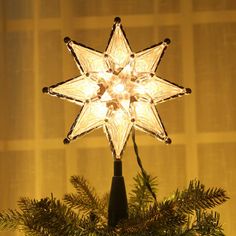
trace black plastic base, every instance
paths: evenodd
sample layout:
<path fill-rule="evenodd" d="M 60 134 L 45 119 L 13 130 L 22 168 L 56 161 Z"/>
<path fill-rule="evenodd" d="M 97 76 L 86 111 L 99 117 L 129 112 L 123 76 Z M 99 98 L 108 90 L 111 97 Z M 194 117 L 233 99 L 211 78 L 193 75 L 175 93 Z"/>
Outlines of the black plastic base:
<path fill-rule="evenodd" d="M 114 175 L 112 179 L 112 183 L 111 187 L 109 204 L 108 213 L 108 226 L 113 227 L 117 225 L 120 220 L 129 218 L 128 217 L 128 206 L 126 192 L 124 179 L 122 175 L 122 162 L 119 160 L 115 160 L 114 163 Z"/>

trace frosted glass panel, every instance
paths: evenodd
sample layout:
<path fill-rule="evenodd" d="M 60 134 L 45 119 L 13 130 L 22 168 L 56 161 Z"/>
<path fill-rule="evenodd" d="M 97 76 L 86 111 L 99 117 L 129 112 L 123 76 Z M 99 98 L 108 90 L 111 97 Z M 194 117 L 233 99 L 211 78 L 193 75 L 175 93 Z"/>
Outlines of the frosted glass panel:
<path fill-rule="evenodd" d="M 236 149 L 236 143 L 220 143 L 212 144 L 209 143 L 205 144 L 198 144 L 198 151 L 199 163 L 200 167 L 199 170 L 199 174 L 200 178 L 204 179 L 205 182 L 209 184 L 219 185 L 226 188 L 230 191 L 231 187 L 233 189 L 234 184 L 236 180 L 236 177 L 231 175 L 236 171 L 236 161 L 235 157 Z M 236 192 L 234 188 L 234 195 L 236 195 Z"/>
<path fill-rule="evenodd" d="M 119 14 L 142 14 L 153 13 L 154 11 L 154 0 L 150 0 L 146 1 L 140 0 L 132 1 L 134 0 L 118 0 L 120 1 L 114 0 L 110 0 L 112 1 L 107 1 L 105 2 L 110 3 L 110 9 L 112 13 Z"/>
<path fill-rule="evenodd" d="M 5 3 L 7 18 L 10 19 L 21 19 L 32 18 L 33 14 L 33 0 L 6 0 Z"/>
<path fill-rule="evenodd" d="M 61 12 L 60 4 L 60 0 L 40 0 L 40 17 L 43 18 L 59 17 L 61 13 L 60 10 Z"/>
<path fill-rule="evenodd" d="M 235 10 L 236 8 L 236 1 L 234 0 L 206 0 L 192 0 L 193 2 L 193 7 L 194 11 L 209 11 L 216 10 L 214 11 L 231 10 Z"/>
<path fill-rule="evenodd" d="M 4 40 L 5 36 L 3 32 L 4 32 L 3 16 L 1 13 L 4 11 L 0 11 L 0 52 L 3 52 L 1 53 L 0 54 L 0 105 L 2 112 L 2 114 L 5 114 L 7 108 L 6 108 L 4 99 L 5 97 L 5 90 L 6 92 L 5 85 L 5 80 L 2 78 L 5 78 L 5 49 Z M 0 130 L 3 132 L 0 132 L 0 139 L 4 139 L 6 131 L 5 129 L 6 125 L 6 120 L 4 115 L 2 115 L 0 117 Z M 3 6 L 2 2 L 0 2 L 0 8 Z"/>
<path fill-rule="evenodd" d="M 44 150 L 41 152 L 42 170 L 41 195 L 44 196 L 50 196 L 52 192 L 54 196 L 60 198 L 66 193 L 66 183 L 68 182 L 66 174 L 66 170 L 65 165 L 66 167 L 65 156 L 65 151 L 63 150 Z"/>
<path fill-rule="evenodd" d="M 75 37 L 74 39 L 79 43 L 81 43 L 97 50 L 101 52 L 104 52 L 109 38 L 110 28 L 105 28 L 107 29 L 86 29 L 76 30 Z M 96 39 L 96 40 L 93 39 L 97 38 Z"/>
<path fill-rule="evenodd" d="M 34 109 L 35 109 L 34 102 L 34 84 L 33 61 L 34 56 L 33 52 L 33 37 L 32 32 L 10 32 L 7 34 L 6 45 L 6 81 L 5 88 L 8 92 L 5 100 L 8 104 L 5 118 L 7 118 L 7 135 L 8 139 L 13 139 L 34 138 L 34 116 L 35 118 Z"/>
<path fill-rule="evenodd" d="M 146 171 L 153 176 L 157 176 L 158 186 L 158 190 L 157 197 L 160 201 L 164 197 L 170 196 L 177 188 L 181 188 L 185 187 L 187 183 L 186 178 L 186 160 L 185 145 L 173 145 L 175 144 L 167 145 L 154 145 L 144 146 L 140 146 L 141 142 L 137 133 L 136 141 L 139 146 L 139 153 L 142 160 L 143 165 Z M 128 147 L 124 155 L 123 162 L 123 170 L 126 181 L 128 192 L 131 188 L 133 184 L 133 178 L 137 173 L 141 169 L 139 169 L 133 149 L 133 147 Z"/>
<path fill-rule="evenodd" d="M 81 1 L 76 0 L 72 0 L 73 4 L 73 12 L 75 16 L 85 16 L 89 15 L 92 16 L 101 15 L 105 13 L 106 11 L 107 10 L 103 8 L 103 1 L 91 0 L 90 1 L 84 0 L 79 0 Z"/>
<path fill-rule="evenodd" d="M 235 88 L 236 68 L 232 61 L 235 61 L 236 49 L 236 23 L 219 24 L 211 24 L 195 25 L 194 30 L 194 47 L 195 63 L 196 89 L 196 94 L 198 94 L 197 103 L 197 127 L 200 132 L 218 131 L 222 132 L 236 130 L 236 97 Z"/>
<path fill-rule="evenodd" d="M 16 208 L 17 202 L 21 196 L 34 197 L 35 191 L 35 170 L 34 151 L 8 151 L 6 152 L 0 152 L 0 173 L 1 179 L 0 177 L 1 195 L 2 199 L 5 199 L 6 208 Z"/>
<path fill-rule="evenodd" d="M 163 144 L 163 145 L 143 147 L 139 146 L 139 151 L 145 170 L 154 176 L 157 176 L 158 184 L 158 193 L 157 197 L 161 200 L 165 196 L 171 195 L 175 189 L 185 187 L 187 183 L 186 178 L 186 160 L 185 145 L 174 145 L 172 144 L 167 146 Z M 78 172 L 90 181 L 99 193 L 103 193 L 109 192 L 111 183 L 111 177 L 113 173 L 113 160 L 109 148 L 99 148 L 95 149 L 92 148 L 88 149 L 78 149 L 77 156 L 77 164 Z M 135 155 L 132 147 L 127 147 L 124 153 L 123 164 L 123 173 L 125 180 L 128 195 L 133 185 L 133 178 L 140 170 L 136 161 Z M 140 144 L 139 138 L 137 135 L 137 143 Z M 153 139 L 151 136 L 149 140 Z M 97 176 L 95 177 L 94 172 Z"/>
<path fill-rule="evenodd" d="M 127 36 L 133 52 L 138 52 L 150 46 L 160 42 L 161 40 L 161 39 L 157 41 L 154 40 L 154 31 L 153 27 L 127 27 L 127 25 L 124 29 L 126 33 L 126 37 Z M 137 37 L 137 35 L 145 35 L 145 37 Z"/>
<path fill-rule="evenodd" d="M 41 112 L 40 122 L 42 133 L 44 138 L 53 138 L 57 137 L 61 138 L 65 136 L 64 127 L 64 106 L 63 102 L 57 102 L 56 103 L 54 99 L 50 99 L 46 96 L 41 93 L 42 88 L 52 83 L 57 83 L 63 80 L 65 80 L 68 78 L 62 78 L 62 40 L 60 31 L 54 31 L 41 31 L 39 35 L 40 38 L 39 43 L 39 68 L 40 86 L 38 89 L 40 96 L 41 108 L 43 112 Z M 53 112 L 51 111 L 53 107 Z"/>
<path fill-rule="evenodd" d="M 180 12 L 180 0 L 160 0 L 158 1 L 157 2 L 158 8 L 158 12 L 163 14 L 164 13 L 175 13 Z"/>
<path fill-rule="evenodd" d="M 199 172 L 199 178 L 208 186 L 215 186 L 224 188 L 227 192 L 231 199 L 225 204 L 220 208 L 215 209 L 221 212 L 221 220 L 228 235 L 233 235 L 234 229 L 236 214 L 235 210 L 235 206 L 236 191 L 235 186 L 236 178 L 235 174 L 236 170 L 236 161 L 235 157 L 236 149 L 236 143 L 216 143 L 214 144 L 208 143 L 204 144 L 198 144 Z M 231 219 L 233 222 L 229 223 Z"/>
<path fill-rule="evenodd" d="M 120 1 L 114 0 L 99 0 L 101 1 L 93 0 L 84 0 L 76 1 L 78 0 L 73 0 L 74 14 L 77 16 L 88 16 L 86 15 L 93 16 L 109 15 L 130 14 L 142 14 L 153 13 L 154 9 L 154 0 L 142 1 L 144 0 L 118 0 Z"/>
<path fill-rule="evenodd" d="M 96 191 L 100 193 L 100 194 L 104 194 L 109 192 L 111 184 L 111 178 L 113 174 L 113 159 L 112 154 L 108 146 L 106 144 L 106 148 L 81 148 L 77 150 L 76 155 L 77 168 L 77 172 L 76 174 L 82 175 L 95 187 Z M 103 141 L 107 143 L 107 141 L 103 134 Z"/>

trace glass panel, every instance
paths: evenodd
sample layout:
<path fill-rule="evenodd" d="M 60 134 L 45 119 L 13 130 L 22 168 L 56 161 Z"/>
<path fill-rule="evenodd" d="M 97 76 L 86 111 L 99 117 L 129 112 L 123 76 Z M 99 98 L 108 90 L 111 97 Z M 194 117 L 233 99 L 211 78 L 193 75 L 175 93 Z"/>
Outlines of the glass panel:
<path fill-rule="evenodd" d="M 154 103 L 157 103 L 165 100 L 185 93 L 185 89 L 179 87 L 171 83 L 159 78 L 155 76 L 153 77 L 145 80 L 141 82 L 144 88 L 154 101 Z"/>
<path fill-rule="evenodd" d="M 154 73 L 156 69 L 161 57 L 166 46 L 164 45 L 166 44 L 163 44 L 156 46 L 146 50 L 140 52 L 135 55 L 135 71 L 138 72 L 150 72 Z"/>
<path fill-rule="evenodd" d="M 78 60 L 80 64 L 81 68 L 84 73 L 99 72 L 103 72 L 108 70 L 107 66 L 104 59 L 104 55 L 102 53 L 96 52 L 96 51 L 74 43 L 70 42 L 69 44 L 72 48 L 75 53 Z"/>
<path fill-rule="evenodd" d="M 111 146 L 114 150 L 113 149 L 114 153 L 113 153 L 115 158 L 121 158 L 122 153 L 128 138 L 131 128 L 133 124 L 130 119 L 130 117 L 128 113 L 120 109 L 119 109 L 114 112 L 108 117 L 108 122 L 106 122 L 106 131 L 108 134 L 109 141 L 111 142 Z"/>
<path fill-rule="evenodd" d="M 121 68 L 123 68 L 128 62 L 130 58 L 131 52 L 131 50 L 127 41 L 121 28 L 119 24 L 116 24 L 115 29 L 113 32 L 112 37 L 106 50 L 106 52 L 111 58 L 112 63 L 114 63 L 117 68 L 115 68 L 115 70 Z"/>
<path fill-rule="evenodd" d="M 54 86 L 50 87 L 50 93 L 63 98 L 63 97 L 72 101 L 80 102 L 84 103 L 86 100 L 91 99 L 91 98 L 96 96 L 99 89 L 99 87 L 96 82 L 87 77 L 84 75 L 81 76 L 61 84 L 55 87 Z"/>
<path fill-rule="evenodd" d="M 152 104 L 146 102 L 138 101 L 140 102 L 135 102 L 133 103 L 135 114 L 135 126 L 143 131 L 155 136 L 160 139 L 164 141 L 167 139 L 167 136 L 161 121 L 157 112 L 155 108 Z"/>
<path fill-rule="evenodd" d="M 99 101 L 92 101 L 94 102 L 85 103 L 85 104 L 76 120 L 75 121 L 67 137 L 71 140 L 76 137 L 79 136 L 83 135 L 97 128 L 102 126 L 105 121 L 107 110 L 106 103 L 103 103 Z"/>

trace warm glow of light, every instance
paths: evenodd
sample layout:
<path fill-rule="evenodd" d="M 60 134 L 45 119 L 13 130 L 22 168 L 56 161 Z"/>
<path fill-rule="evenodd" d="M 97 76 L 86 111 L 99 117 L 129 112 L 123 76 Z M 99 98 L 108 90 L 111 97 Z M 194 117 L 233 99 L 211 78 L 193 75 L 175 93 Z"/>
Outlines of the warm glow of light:
<path fill-rule="evenodd" d="M 82 105 L 81 111 L 71 128 L 64 143 L 68 143 L 74 139 L 98 128 L 103 127 L 111 145 L 113 153 L 115 158 L 121 158 L 126 143 L 132 128 L 136 128 L 154 136 L 163 142 L 170 143 L 169 139 L 156 109 L 155 104 L 190 92 L 190 89 L 185 89 L 154 75 L 163 54 L 170 40 L 166 39 L 161 43 L 137 53 L 132 52 L 120 22 L 120 18 L 116 18 L 108 45 L 106 51 L 102 53 L 86 47 L 66 38 L 65 39 L 66 44 L 74 57 L 81 74 L 80 76 L 68 81 L 43 89 L 50 94 L 76 103 Z"/>
<path fill-rule="evenodd" d="M 118 84 L 113 87 L 113 91 L 118 94 L 122 94 L 120 93 L 124 92 L 125 88 L 123 84 Z"/>
<path fill-rule="evenodd" d="M 112 73 L 106 72 L 100 72 L 98 73 L 99 77 L 100 77 L 106 81 L 109 81 L 111 78 L 112 77 Z"/>

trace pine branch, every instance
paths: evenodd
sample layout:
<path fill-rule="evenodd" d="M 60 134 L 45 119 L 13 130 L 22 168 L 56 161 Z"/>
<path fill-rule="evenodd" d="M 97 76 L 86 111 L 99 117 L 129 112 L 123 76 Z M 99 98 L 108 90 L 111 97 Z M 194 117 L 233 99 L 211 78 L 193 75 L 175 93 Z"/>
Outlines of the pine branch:
<path fill-rule="evenodd" d="M 13 231 L 19 229 L 19 225 L 23 224 L 22 223 L 22 216 L 20 212 L 16 210 L 13 210 L 9 209 L 8 211 L 0 213 L 0 230 L 6 230 Z"/>
<path fill-rule="evenodd" d="M 80 233 L 84 230 L 80 224 L 81 222 L 77 215 L 65 205 L 63 205 L 60 201 L 53 198 L 44 198 L 39 201 L 33 200 L 26 198 L 22 198 L 19 202 L 20 209 L 22 210 L 23 222 L 22 226 L 25 232 L 29 235 L 37 235 L 44 236 L 48 235 L 55 236 L 62 235 L 73 236 Z"/>
<path fill-rule="evenodd" d="M 173 199 L 169 200 L 174 202 L 174 203 L 178 209 L 178 210 L 186 213 L 193 214 L 194 210 L 201 209 L 208 209 L 213 208 L 223 203 L 229 199 L 229 198 L 226 194 L 225 190 L 221 188 L 210 188 L 206 190 L 204 185 L 199 182 L 201 181 L 194 180 L 190 182 L 189 187 L 181 192 L 178 189 L 176 192 Z"/>
<path fill-rule="evenodd" d="M 134 214 L 141 213 L 139 212 L 144 212 L 154 201 L 153 202 L 153 197 L 149 190 L 147 189 L 146 182 L 147 181 L 152 189 L 152 191 L 156 193 L 157 191 L 157 184 L 156 179 L 158 178 L 147 175 L 145 181 L 142 174 L 139 173 L 133 178 L 134 182 L 134 187 L 130 194 L 129 201 L 129 211 L 131 215 Z"/>
<path fill-rule="evenodd" d="M 13 230 L 20 230 L 29 236 L 117 236 L 145 236 L 149 235 L 168 236 L 194 236 L 198 235 L 213 236 L 224 236 L 223 231 L 219 222 L 219 215 L 213 212 L 209 213 L 205 210 L 216 206 L 225 202 L 228 198 L 224 190 L 220 188 L 210 188 L 205 191 L 205 186 L 198 181 L 191 181 L 188 188 L 182 191 L 177 190 L 173 197 L 158 203 L 153 197 L 152 193 L 156 189 L 156 178 L 146 175 L 139 174 L 134 178 L 135 184 L 130 199 L 130 218 L 121 222 L 114 228 L 107 227 L 107 220 L 103 215 L 105 216 L 108 197 L 99 198 L 83 177 L 72 177 L 72 182 L 78 192 L 75 194 L 67 194 L 65 198 L 68 206 L 64 204 L 52 197 L 39 200 L 25 198 L 21 198 L 18 203 L 19 211 L 11 210 L 0 214 L 0 229 Z M 149 192 L 146 182 L 146 180 L 153 191 Z M 78 214 L 71 209 L 73 207 L 79 210 Z"/>
<path fill-rule="evenodd" d="M 141 232 L 155 232 L 154 236 L 155 235 L 162 235 L 163 231 L 165 236 L 169 235 L 173 236 L 174 235 L 180 235 L 185 236 L 196 235 L 197 233 L 196 229 L 191 226 L 193 225 L 189 223 L 190 218 L 192 222 L 194 217 L 193 215 L 196 210 L 201 209 L 207 209 L 212 208 L 225 202 L 228 198 L 224 190 L 220 188 L 210 188 L 205 191 L 205 186 L 198 181 L 191 181 L 188 188 L 180 192 L 178 189 L 175 194 L 172 198 L 156 204 L 155 201 L 152 207 L 142 215 L 143 211 L 133 211 L 130 219 L 125 222 L 123 226 L 121 225 L 120 231 L 124 234 L 131 235 L 141 235 Z M 138 196 L 137 199 L 133 198 L 134 203 L 130 205 L 134 207 L 140 203 L 143 199 L 139 199 L 144 191 L 142 183 L 142 176 L 138 175 L 135 179 L 135 187 L 132 192 L 134 196 Z M 192 214 L 192 218 L 188 216 Z M 222 234 L 216 234 L 217 236 Z M 218 231 L 221 232 L 217 227 Z M 144 197 L 146 195 L 142 195 Z"/>
<path fill-rule="evenodd" d="M 63 200 L 71 207 L 79 210 L 85 214 L 89 214 L 92 213 L 97 215 L 101 215 L 103 218 L 107 218 L 107 202 L 104 201 L 100 199 L 97 195 L 95 191 L 83 177 L 79 176 L 72 176 L 71 178 L 71 182 L 72 184 L 75 188 L 77 192 L 76 194 L 73 193 L 69 194 L 65 194 L 64 198 Z"/>
<path fill-rule="evenodd" d="M 186 216 L 182 214 L 176 213 L 172 205 L 166 203 L 161 205 L 160 206 L 155 204 L 148 209 L 144 214 L 140 214 L 134 215 L 130 218 L 128 220 L 124 221 L 119 225 L 119 229 L 120 235 L 156 235 L 161 235 L 160 232 L 162 232 L 184 225 L 186 222 Z M 154 234 L 149 234 L 152 233 Z"/>
<path fill-rule="evenodd" d="M 198 210 L 197 212 L 196 210 L 196 215 L 197 219 L 193 226 L 196 232 L 200 233 L 202 235 L 223 236 L 224 236 L 223 230 L 219 222 L 220 217 L 219 213 L 214 212 L 212 211 L 209 213 L 205 211 Z"/>

